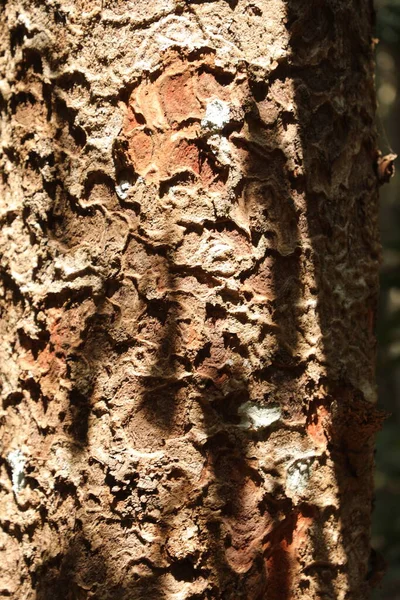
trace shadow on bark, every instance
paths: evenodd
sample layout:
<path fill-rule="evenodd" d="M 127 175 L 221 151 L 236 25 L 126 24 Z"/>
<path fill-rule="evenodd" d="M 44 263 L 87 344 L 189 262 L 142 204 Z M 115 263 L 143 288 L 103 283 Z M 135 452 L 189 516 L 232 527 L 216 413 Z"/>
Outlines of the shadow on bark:
<path fill-rule="evenodd" d="M 177 389 L 185 388 L 186 396 L 190 395 L 201 410 L 206 444 L 196 442 L 208 467 L 208 482 L 195 501 L 201 505 L 203 518 L 208 534 L 200 562 L 196 555 L 170 561 L 170 565 L 139 581 L 129 580 L 119 586 L 113 582 L 113 574 L 108 575 L 107 558 L 100 549 L 92 566 L 95 574 L 97 562 L 103 566 L 101 586 L 96 597 L 125 598 L 140 594 L 157 598 L 163 595 L 162 577 L 170 571 L 178 582 L 192 581 L 199 576 L 208 577 L 207 562 L 213 564 L 218 580 L 213 581 L 201 597 L 217 598 L 242 596 L 262 599 L 268 591 L 264 555 L 254 533 L 254 513 L 265 513 L 266 531 L 258 529 L 256 533 L 266 548 L 265 553 L 272 566 L 273 591 L 268 596 L 284 599 L 290 588 L 282 544 L 290 543 L 293 518 L 282 490 L 266 498 L 256 492 L 262 479 L 248 455 L 249 445 L 263 439 L 241 427 L 240 406 L 250 400 L 245 373 L 239 365 L 249 356 L 237 334 L 221 327 L 227 316 L 223 301 L 230 297 L 235 306 L 241 298 L 224 287 L 223 279 L 200 271 L 195 275 L 211 287 L 219 286 L 221 297 L 220 305 L 207 304 L 206 315 L 213 338 L 205 342 L 191 362 L 179 348 L 184 343 L 178 329 L 185 318 L 181 311 L 178 295 L 184 295 L 177 284 L 183 268 L 176 269 L 174 254 L 167 241 L 166 245 L 150 252 L 160 256 L 165 273 L 161 278 L 164 292 L 150 300 L 143 297 L 145 318 L 154 319 L 159 327 L 157 347 L 151 346 L 151 361 L 142 359 L 147 371 L 138 376 L 145 382 L 138 407 L 164 439 L 171 435 L 175 419 L 182 419 Z M 113 327 L 116 307 L 112 300 L 107 304 L 107 282 L 96 296 L 93 307 L 89 309 L 81 342 L 74 352 L 72 379 L 78 382 L 71 391 L 71 411 L 77 405 L 71 431 L 79 445 L 87 443 L 88 421 L 97 379 L 106 357 L 110 363 L 115 359 L 115 337 Z M 62 586 L 67 585 L 61 593 L 78 597 L 79 579 L 86 580 L 85 570 L 91 571 L 90 544 L 83 524 L 81 533 L 72 536 L 67 552 L 59 558 L 57 567 L 45 565 L 38 576 L 38 600 L 54 597 Z M 284 307 L 289 307 L 297 279 L 292 259 L 280 261 L 281 272 L 275 277 L 277 328 L 288 328 Z M 259 380 L 268 380 L 272 372 L 278 389 L 286 374 L 277 372 L 277 368 L 288 369 L 287 349 L 279 349 L 268 371 L 259 373 Z M 259 151 L 257 167 L 252 167 L 252 149 L 246 148 L 247 161 L 243 166 L 243 178 L 251 180 L 265 173 L 265 156 Z M 59 240 L 67 246 L 68 238 L 65 225 L 67 210 L 64 204 L 59 211 Z M 171 524 L 164 520 L 158 526 L 160 536 L 167 542 Z M 222 231 L 233 226 L 227 218 L 211 224 Z M 147 287 L 144 273 L 135 283 L 140 296 Z M 276 211 L 270 201 L 265 207 L 267 220 Z M 127 338 L 122 343 L 122 350 L 128 350 L 134 340 Z M 261 335 L 271 335 L 275 327 L 266 325 Z M 122 287 L 117 283 L 112 286 L 110 298 Z M 86 558 L 80 557 L 82 543 L 87 545 Z M 274 216 L 279 235 L 281 214 Z M 290 335 L 283 335 L 292 347 L 296 342 Z M 191 423 L 183 423 L 183 432 L 190 431 Z M 277 179 L 284 165 L 281 160 L 277 168 Z M 92 583 L 83 581 L 83 589 L 91 589 Z M 292 270 L 290 282 L 285 277 L 286 269 Z M 129 412 L 123 426 L 128 426 L 131 417 Z M 183 369 L 186 374 L 179 380 L 178 374 Z M 240 273 L 240 279 L 246 281 L 246 273 Z M 254 243 L 258 242 L 259 236 L 256 232 Z M 59 569 L 59 577 L 53 575 Z"/>
<path fill-rule="evenodd" d="M 277 68 L 278 79 L 292 79 L 299 134 L 303 156 L 303 174 L 293 181 L 293 189 L 304 196 L 306 203 L 306 222 L 310 244 L 307 251 L 314 273 L 318 317 L 325 375 L 310 394 L 307 418 L 309 428 L 323 429 L 328 442 L 328 459 L 332 461 L 337 490 L 338 506 L 327 506 L 315 509 L 313 518 L 319 531 L 314 537 L 314 563 L 307 566 L 306 572 L 315 576 L 321 597 L 334 599 L 345 590 L 348 598 L 366 598 L 370 592 L 369 580 L 374 576 L 369 569 L 370 541 L 366 523 L 370 523 L 373 493 L 373 435 L 381 426 L 383 413 L 374 407 L 374 335 L 378 282 L 379 245 L 377 220 L 376 139 L 374 131 L 375 94 L 373 84 L 371 25 L 373 18 L 373 3 L 358 4 L 357 9 L 347 3 L 338 4 L 315 1 L 307 4 L 292 0 L 286 0 L 287 24 L 290 48 L 288 60 Z M 332 517 L 340 533 L 335 546 L 327 534 Z"/>
<path fill-rule="evenodd" d="M 87 524 L 71 536 L 67 552 L 46 564 L 37 575 L 37 600 L 88 598 L 161 598 L 165 596 L 164 576 L 171 573 L 176 581 L 189 582 L 209 575 L 208 563 L 214 567 L 219 579 L 193 598 L 226 599 L 241 597 L 251 600 L 290 600 L 292 559 L 289 550 L 299 516 L 313 521 L 314 562 L 303 569 L 318 582 L 320 597 L 337 598 L 336 577 L 346 573 L 349 598 L 361 598 L 367 589 L 367 561 L 369 550 L 364 524 L 370 517 L 372 455 L 369 436 L 376 426 L 377 413 L 365 408 L 363 395 L 349 369 L 355 367 L 360 373 L 371 368 L 368 351 L 360 358 L 359 340 L 372 344 L 372 328 L 366 337 L 357 338 L 350 368 L 340 362 L 352 341 L 342 331 L 352 332 L 353 312 L 346 315 L 345 306 L 334 293 L 341 280 L 337 273 L 337 251 L 344 248 L 343 269 L 350 269 L 355 259 L 376 254 L 368 236 L 344 231 L 348 219 L 359 228 L 368 226 L 371 186 L 348 206 L 348 187 L 339 185 L 337 198 L 315 188 L 322 180 L 324 189 L 331 184 L 333 165 L 349 142 L 346 112 L 337 116 L 328 99 L 345 72 L 355 88 L 364 82 L 361 65 L 334 66 L 334 61 L 309 63 L 309 45 L 320 45 L 331 36 L 333 12 L 315 3 L 309 6 L 286 0 L 291 53 L 274 74 L 274 81 L 292 79 L 296 110 L 296 123 L 301 140 L 304 173 L 290 176 L 282 141 L 278 134 L 261 125 L 257 106 L 266 99 L 268 87 L 254 81 L 244 123 L 249 128 L 247 140 L 237 135 L 234 144 L 242 150 L 243 193 L 246 206 L 246 188 L 256 197 L 266 226 L 251 231 L 251 243 L 256 247 L 263 235 L 271 242 L 256 270 L 237 273 L 242 284 L 260 274 L 269 280 L 273 294 L 267 303 L 274 319 L 262 329 L 259 344 L 274 338 L 275 347 L 264 367 L 254 374 L 267 405 L 279 406 L 289 428 L 303 419 L 303 430 L 314 426 L 328 435 L 341 509 L 331 506 L 320 508 L 304 503 L 294 507 L 282 488 L 271 494 L 257 495 L 263 480 L 251 456 L 252 445 L 264 442 L 275 428 L 257 430 L 244 426 L 241 407 L 252 398 L 246 377 L 246 350 L 235 332 L 220 327 L 227 315 L 223 304 L 208 306 L 207 318 L 213 335 L 193 356 L 185 356 L 183 331 L 185 323 L 179 279 L 185 269 L 176 265 L 174 246 L 167 241 L 156 249 L 147 247 L 146 252 L 154 255 L 163 289 L 149 297 L 145 291 L 155 285 L 151 274 L 136 274 L 140 259 L 136 257 L 135 272 L 130 277 L 129 291 L 143 307 L 141 326 L 127 333 L 123 314 L 116 296 L 124 293 L 119 258 L 112 273 L 99 261 L 102 281 L 88 310 L 81 339 L 70 360 L 69 378 L 78 382 L 70 392 L 72 422 L 69 431 L 81 449 L 88 443 L 89 417 L 96 403 L 96 381 L 140 338 L 148 349 L 140 374 L 133 368 L 138 399 L 134 414 L 127 409 L 122 425 L 127 428 L 140 411 L 164 443 L 178 432 L 190 439 L 192 424 L 186 414 L 193 403 L 201 410 L 204 441 L 193 435 L 192 443 L 204 456 L 206 482 L 201 490 L 193 490 L 193 503 L 199 507 L 208 535 L 200 552 L 174 559 L 165 550 L 172 526 L 174 508 L 156 526 L 167 565 L 156 569 L 149 558 L 143 560 L 149 574 L 140 578 L 123 574 L 121 584 L 109 565 L 106 546 L 92 551 Z M 317 382 L 325 390 L 301 388 L 299 382 L 307 367 L 299 352 L 300 337 L 306 335 L 299 317 L 299 307 L 304 297 L 304 269 L 312 265 L 326 380 Z M 357 178 L 364 177 L 366 162 L 374 163 L 374 139 L 366 137 L 349 175 L 355 188 L 364 188 Z M 358 325 L 368 328 L 376 290 L 375 272 L 371 271 L 370 295 L 360 294 Z M 341 558 L 335 562 L 335 551 L 326 540 L 324 531 L 328 520 L 341 518 Z M 201 276 L 237 304 L 244 299 L 225 289 L 221 277 L 203 272 Z M 362 40 L 363 47 L 349 46 L 350 61 L 361 52 L 363 57 L 367 43 L 360 33 L 343 27 L 346 36 Z M 59 212 L 59 240 L 69 249 L 64 205 Z M 74 207 L 72 221 L 81 209 L 108 218 L 101 208 Z M 306 219 L 300 223 L 297 201 L 306 198 Z M 234 227 L 228 219 L 215 220 L 210 227 Z M 148 326 L 158 332 L 157 344 L 145 333 Z M 140 356 L 127 356 L 126 366 L 139 364 Z M 282 113 L 283 126 L 292 124 L 293 115 Z M 120 498 L 125 501 L 136 485 L 133 481 Z M 136 519 L 129 517 L 125 519 L 128 531 Z M 262 522 L 265 530 L 254 532 L 254 525 Z M 144 241 L 129 233 L 126 240 Z M 310 247 L 303 245 L 304 236 L 308 236 Z M 302 39 L 305 30 L 312 38 Z M 358 440 L 353 434 L 357 422 Z M 350 282 L 343 280 L 345 292 Z M 110 180 L 103 184 L 111 190 Z M 300 394 L 306 398 L 300 406 Z"/>

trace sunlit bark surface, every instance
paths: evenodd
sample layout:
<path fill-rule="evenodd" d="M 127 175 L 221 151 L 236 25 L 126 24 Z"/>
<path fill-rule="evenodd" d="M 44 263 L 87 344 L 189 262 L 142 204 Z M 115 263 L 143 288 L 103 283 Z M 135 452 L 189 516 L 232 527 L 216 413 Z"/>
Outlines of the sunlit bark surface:
<path fill-rule="evenodd" d="M 0 209 L 2 460 L 0 468 L 0 594 L 15 600 L 202 600 L 366 599 L 369 591 L 369 530 L 372 495 L 373 435 L 379 424 L 374 385 L 374 325 L 379 254 L 372 65 L 372 11 L 368 0 L 237 0 L 212 2 L 163 0 L 2 0 L 0 39 L 1 176 Z"/>

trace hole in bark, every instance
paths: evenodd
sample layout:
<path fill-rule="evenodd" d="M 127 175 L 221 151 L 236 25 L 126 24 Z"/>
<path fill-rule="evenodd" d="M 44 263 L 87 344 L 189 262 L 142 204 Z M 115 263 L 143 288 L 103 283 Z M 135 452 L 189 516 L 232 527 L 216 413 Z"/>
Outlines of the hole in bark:
<path fill-rule="evenodd" d="M 75 71 L 63 74 L 58 78 L 57 82 L 60 87 L 65 90 L 72 90 L 75 86 L 79 86 L 86 89 L 90 89 L 90 83 L 88 82 L 84 73 L 79 71 Z"/>
<path fill-rule="evenodd" d="M 256 81 L 252 80 L 254 81 L 250 81 L 250 88 L 252 96 L 256 102 L 260 102 L 264 100 L 266 98 L 268 91 L 268 85 L 266 82 L 262 81 Z"/>
<path fill-rule="evenodd" d="M 75 440 L 83 444 L 87 442 L 88 429 L 89 427 L 88 421 L 90 412 L 90 408 L 88 400 L 85 395 L 84 395 L 74 388 L 70 393 L 69 400 L 70 400 L 72 420 L 71 428 L 71 432 Z"/>
<path fill-rule="evenodd" d="M 201 170 L 208 167 L 212 172 L 214 182 L 218 181 L 224 184 L 227 182 L 229 174 L 229 166 L 221 164 L 208 145 L 207 139 L 199 137 L 191 143 L 198 148 L 201 165 Z M 228 133 L 228 125 L 223 127 L 222 132 Z"/>
<path fill-rule="evenodd" d="M 186 230 L 186 234 L 193 233 L 195 233 L 200 236 L 203 233 L 204 227 L 201 223 L 197 223 L 191 222 L 188 223 L 182 220 L 183 221 L 178 221 L 177 224 L 183 226 Z"/>
<path fill-rule="evenodd" d="M 27 165 L 31 166 L 33 170 L 39 172 L 43 167 L 47 165 L 51 167 L 54 166 L 54 154 L 50 154 L 46 156 L 41 156 L 33 150 L 30 151 L 28 156 Z"/>
<path fill-rule="evenodd" d="M 107 298 L 111 298 L 122 286 L 122 282 L 116 279 L 108 279 L 104 284 L 104 293 Z M 115 316 L 113 317 L 111 321 L 112 322 L 115 320 Z M 120 312 L 119 310 L 118 313 Z"/>
<path fill-rule="evenodd" d="M 296 121 L 293 113 L 288 111 L 283 111 L 281 115 L 282 124 L 285 131 L 287 130 L 288 126 L 288 125 L 297 123 L 296 122 Z"/>
<path fill-rule="evenodd" d="M 192 372 L 192 361 L 187 358 L 183 356 L 181 356 L 177 354 L 173 354 L 174 359 L 184 367 L 187 372 Z"/>
<path fill-rule="evenodd" d="M 242 303 L 242 299 L 240 294 L 237 290 L 227 289 L 229 288 L 224 288 L 218 292 L 224 302 L 230 302 L 233 304 L 238 305 Z"/>
<path fill-rule="evenodd" d="M 43 100 L 47 109 L 47 113 L 46 117 L 49 122 L 52 116 L 52 86 L 49 84 L 43 83 L 42 88 L 42 94 Z"/>
<path fill-rule="evenodd" d="M 160 183 L 159 189 L 159 193 L 161 198 L 167 194 L 171 188 L 175 186 L 179 186 L 192 185 L 195 183 L 195 178 L 194 174 L 188 171 L 178 173 L 172 177 Z"/>
<path fill-rule="evenodd" d="M 228 394 L 221 399 L 214 400 L 213 404 L 213 408 L 218 415 L 224 422 L 234 424 L 236 425 L 240 423 L 242 417 L 238 413 L 239 407 L 249 400 L 249 396 L 248 391 L 245 386 L 245 382 L 241 381 L 242 387 L 234 392 Z M 237 381 L 241 379 L 241 375 L 238 373 L 234 373 L 233 376 Z"/>
<path fill-rule="evenodd" d="M 15 28 L 11 29 L 10 36 L 10 41 L 11 51 L 12 55 L 14 55 L 17 47 L 23 44 L 25 35 L 28 37 L 29 33 L 25 25 L 19 23 Z"/>
<path fill-rule="evenodd" d="M 296 378 L 301 376 L 305 369 L 304 363 L 298 363 L 298 358 L 285 350 L 278 350 L 271 359 L 271 364 L 260 371 L 260 375 L 264 375 L 267 377 L 272 377 L 278 380 L 288 377 L 288 370 L 290 371 L 291 377 Z"/>
<path fill-rule="evenodd" d="M 219 69 L 216 67 L 212 68 L 211 66 L 205 65 L 201 65 L 199 69 L 198 68 L 198 72 L 199 78 L 204 72 L 214 77 L 217 82 L 218 83 L 223 86 L 227 86 L 231 84 L 235 79 L 235 75 Z"/>
<path fill-rule="evenodd" d="M 137 179 L 137 175 L 132 165 L 129 161 L 127 156 L 128 146 L 126 140 L 117 139 L 114 143 L 112 151 L 113 159 L 115 167 L 115 179 L 117 182 L 126 181 L 132 185 Z"/>
<path fill-rule="evenodd" d="M 19 303 L 25 308 L 25 298 L 21 292 L 19 286 L 9 274 L 4 269 L 0 267 L 0 272 L 1 278 L 5 288 L 7 289 L 10 294 L 11 291 L 12 301 L 15 305 Z"/>
<path fill-rule="evenodd" d="M 210 348 L 211 350 L 211 342 L 207 342 L 204 347 L 199 350 L 193 362 L 194 366 L 197 368 L 205 359 L 210 357 L 211 355 Z"/>
<path fill-rule="evenodd" d="M 29 393 L 32 399 L 36 402 L 38 401 L 41 395 L 41 388 L 39 383 L 32 378 L 28 378 L 24 383 L 24 387 Z"/>
<path fill-rule="evenodd" d="M 54 12 L 54 20 L 56 24 L 60 24 L 65 25 L 67 21 L 67 18 L 65 13 L 58 9 L 57 8 Z"/>
<path fill-rule="evenodd" d="M 246 10 L 247 13 L 253 16 L 262 16 L 263 12 L 262 11 L 258 6 L 252 4 L 248 6 Z"/>
<path fill-rule="evenodd" d="M 32 105 L 36 104 L 36 100 L 35 97 L 30 93 L 20 92 L 18 93 L 13 95 L 11 99 L 10 104 L 12 114 L 15 114 L 16 112 L 17 105 L 20 104 L 27 106 L 28 105 Z"/>
<path fill-rule="evenodd" d="M 228 73 L 221 71 L 213 71 L 212 73 L 216 80 L 219 84 L 224 86 L 228 86 L 234 81 L 235 77 L 232 73 Z"/>
<path fill-rule="evenodd" d="M 87 136 L 85 132 L 82 127 L 78 126 L 71 125 L 69 129 L 69 131 L 71 135 L 75 141 L 77 145 L 82 147 L 85 146 L 87 140 Z"/>
<path fill-rule="evenodd" d="M 148 316 L 157 318 L 160 322 L 164 326 L 167 320 L 170 307 L 170 304 L 162 300 L 149 300 L 148 303 Z"/>
<path fill-rule="evenodd" d="M 31 352 L 35 360 L 38 358 L 39 352 L 43 350 L 47 344 L 47 340 L 31 339 L 22 329 L 18 329 L 18 335 L 19 341 L 22 347 Z"/>
<path fill-rule="evenodd" d="M 249 358 L 249 353 L 248 349 L 245 345 L 241 344 L 240 340 L 237 334 L 228 332 L 223 332 L 224 346 L 233 350 L 237 353 L 244 358 Z"/>
<path fill-rule="evenodd" d="M 4 410 L 12 406 L 17 406 L 24 398 L 23 394 L 20 392 L 15 392 L 8 394 L 8 395 L 3 401 L 3 408 Z"/>
<path fill-rule="evenodd" d="M 99 498 L 93 493 L 89 493 L 88 496 L 88 498 L 94 502 L 95 504 L 100 505 L 101 505 L 101 502 Z"/>
<path fill-rule="evenodd" d="M 60 98 L 56 98 L 54 104 L 54 108 L 57 114 L 61 121 L 65 121 L 68 125 L 68 129 L 71 136 L 75 142 L 78 146 L 82 147 L 86 144 L 87 138 L 85 131 L 82 127 L 74 123 L 76 114 L 75 110 L 67 106 L 66 102 Z"/>
<path fill-rule="evenodd" d="M 263 234 L 261 231 L 258 231 L 253 229 L 252 231 L 251 229 L 251 242 L 254 247 L 257 247 Z"/>
<path fill-rule="evenodd" d="M 102 171 L 98 170 L 94 170 L 96 171 L 91 171 L 87 174 L 84 185 L 85 193 L 85 197 L 88 198 L 92 190 L 95 185 L 103 185 L 109 188 L 112 193 L 114 192 L 114 182 L 111 176 L 108 175 Z"/>
<path fill-rule="evenodd" d="M 54 108 L 61 120 L 67 122 L 71 124 L 74 122 L 76 114 L 75 110 L 67 106 L 66 101 L 60 98 L 56 98 L 54 102 Z"/>
<path fill-rule="evenodd" d="M 179 130 L 181 129 L 188 128 L 192 125 L 200 122 L 200 119 L 195 117 L 189 117 L 187 118 L 182 120 L 178 123 L 174 120 L 172 124 L 171 122 L 171 127 L 175 130 Z M 148 130 L 150 135 L 151 135 L 151 132 L 152 131 Z"/>
<path fill-rule="evenodd" d="M 206 319 L 212 319 L 210 320 L 225 319 L 227 316 L 227 312 L 225 308 L 221 306 L 210 304 L 212 303 L 206 303 Z"/>
<path fill-rule="evenodd" d="M 34 477 L 30 477 L 26 474 L 25 478 L 26 486 L 29 486 L 31 490 L 37 489 L 40 487 L 39 483 Z M 26 473 L 30 472 L 29 471 L 29 465 L 26 470 Z"/>
<path fill-rule="evenodd" d="M 174 578 L 179 581 L 185 581 L 190 582 L 194 581 L 196 576 L 196 572 L 193 563 L 188 559 L 184 559 L 184 560 L 171 564 L 171 572 Z"/>
<path fill-rule="evenodd" d="M 242 237 L 244 232 L 238 227 L 236 223 L 229 219 L 223 219 L 221 218 L 217 220 L 211 220 L 205 219 L 203 223 L 205 228 L 209 229 L 211 231 L 215 231 L 224 233 L 225 232 L 239 232 Z"/>
<path fill-rule="evenodd" d="M 117 502 L 126 500 L 132 493 L 133 478 L 130 478 L 129 481 L 123 482 L 116 480 L 109 472 L 105 477 L 105 483 L 110 489 L 111 493 L 113 497 L 113 504 L 115 505 Z"/>
<path fill-rule="evenodd" d="M 41 74 L 43 73 L 43 69 L 42 60 L 39 52 L 33 49 L 27 48 L 29 49 L 24 49 L 23 54 L 23 64 L 20 65 L 21 72 L 25 73 L 29 70 L 30 66 L 34 72 Z"/>
<path fill-rule="evenodd" d="M 54 489 L 59 493 L 60 497 L 64 500 L 69 496 L 76 497 L 77 488 L 73 483 L 64 479 L 57 478 L 54 483 Z"/>
<path fill-rule="evenodd" d="M 20 155 L 16 150 L 15 148 L 11 147 L 6 147 L 3 149 L 4 153 L 10 161 L 17 165 L 20 165 L 21 160 L 20 159 Z"/>
<path fill-rule="evenodd" d="M 178 480 L 182 478 L 185 478 L 185 472 L 181 469 L 177 467 L 175 467 L 171 469 L 172 470 L 168 473 L 167 478 L 169 480 Z"/>

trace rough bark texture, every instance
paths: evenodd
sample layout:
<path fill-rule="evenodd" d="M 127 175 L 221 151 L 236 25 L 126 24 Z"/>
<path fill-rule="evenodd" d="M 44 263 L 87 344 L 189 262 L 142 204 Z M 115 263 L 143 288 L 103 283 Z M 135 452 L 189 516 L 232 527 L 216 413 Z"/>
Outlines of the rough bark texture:
<path fill-rule="evenodd" d="M 1 548 L 1 594 L 14 600 L 130 599 L 364 600 L 368 595 L 369 528 L 372 496 L 373 434 L 380 420 L 374 405 L 374 323 L 379 255 L 372 65 L 372 10 L 368 0 L 237 0 L 212 2 L 163 0 L 2 0 L 0 40 L 1 108 L 1 282 L 2 458 L 0 476 Z"/>

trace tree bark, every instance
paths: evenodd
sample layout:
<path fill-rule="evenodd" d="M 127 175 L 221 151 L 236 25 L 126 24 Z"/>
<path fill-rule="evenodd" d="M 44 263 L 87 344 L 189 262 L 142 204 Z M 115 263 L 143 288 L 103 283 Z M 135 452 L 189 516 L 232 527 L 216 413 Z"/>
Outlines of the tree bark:
<path fill-rule="evenodd" d="M 2 373 L 1 552 L 1 593 L 15 600 L 132 599 L 365 600 L 374 574 L 368 569 L 374 434 L 382 420 L 375 406 L 374 331 L 379 253 L 372 43 L 373 11 L 369 0 L 222 0 L 213 2 L 162 0 L 2 0 L 0 41 L 1 97 L 1 313 L 0 360 Z"/>

